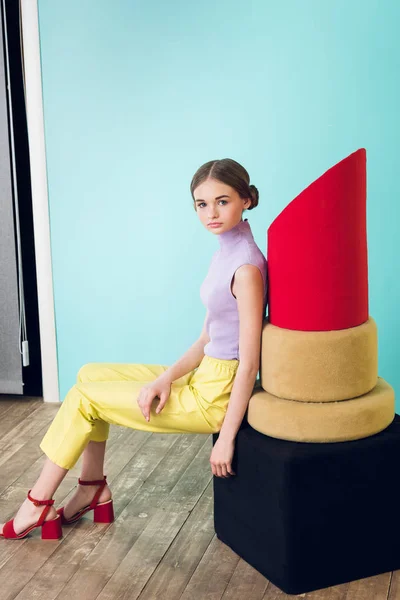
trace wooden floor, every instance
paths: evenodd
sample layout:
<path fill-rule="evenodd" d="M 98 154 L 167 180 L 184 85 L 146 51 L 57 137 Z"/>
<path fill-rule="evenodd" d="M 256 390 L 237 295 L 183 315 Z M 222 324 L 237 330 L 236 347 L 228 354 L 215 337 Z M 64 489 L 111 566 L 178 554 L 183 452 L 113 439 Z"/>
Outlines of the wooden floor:
<path fill-rule="evenodd" d="M 280 600 L 299 597 L 316 600 L 400 600 L 400 570 L 301 595 L 286 595 L 216 538 L 213 525 L 213 499 L 212 476 L 209 460 L 212 447 L 211 435 L 154 434 L 112 426 L 107 447 L 105 470 L 114 498 L 115 521 L 112 525 L 94 524 L 91 517 L 84 518 L 73 526 L 63 528 L 64 537 L 58 541 L 41 541 L 39 529 L 23 540 L 0 540 L 0 599 L 81 600 L 157 599 L 168 600 Z M 40 472 L 45 456 L 39 448 L 39 443 L 60 405 L 44 403 L 40 398 L 0 397 L 0 523 L 12 517 Z M 61 506 L 73 491 L 80 471 L 81 459 L 67 475 L 55 495 L 55 506 Z"/>

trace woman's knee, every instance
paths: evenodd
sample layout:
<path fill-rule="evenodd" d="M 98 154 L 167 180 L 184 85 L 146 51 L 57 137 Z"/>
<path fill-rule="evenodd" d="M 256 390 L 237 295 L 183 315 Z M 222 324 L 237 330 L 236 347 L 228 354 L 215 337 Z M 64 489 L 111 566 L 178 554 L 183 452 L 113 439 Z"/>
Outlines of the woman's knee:
<path fill-rule="evenodd" d="M 98 419 L 98 415 L 91 399 L 84 387 L 85 386 L 78 383 L 72 386 L 66 396 L 63 402 L 66 405 L 64 410 L 71 412 L 72 415 L 77 411 L 88 421 L 93 422 Z"/>
<path fill-rule="evenodd" d="M 96 367 L 96 363 L 85 363 L 79 370 L 77 374 L 77 383 L 81 383 L 93 381 L 93 375 Z"/>

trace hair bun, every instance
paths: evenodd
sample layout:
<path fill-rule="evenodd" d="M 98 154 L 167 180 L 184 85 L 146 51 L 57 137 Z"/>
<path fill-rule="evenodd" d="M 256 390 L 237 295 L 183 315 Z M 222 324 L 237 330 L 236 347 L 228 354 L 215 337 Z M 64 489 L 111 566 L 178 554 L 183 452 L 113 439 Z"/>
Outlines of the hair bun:
<path fill-rule="evenodd" d="M 247 209 L 250 210 L 254 208 L 258 205 L 259 193 L 257 188 L 252 184 L 248 186 L 249 187 L 252 200 L 252 206 Z"/>

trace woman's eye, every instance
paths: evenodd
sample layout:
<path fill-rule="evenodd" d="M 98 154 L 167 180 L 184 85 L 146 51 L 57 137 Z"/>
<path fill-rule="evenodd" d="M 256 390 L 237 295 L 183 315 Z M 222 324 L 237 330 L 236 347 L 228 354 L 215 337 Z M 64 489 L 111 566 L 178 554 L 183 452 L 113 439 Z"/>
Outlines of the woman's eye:
<path fill-rule="evenodd" d="M 201 203 L 200 204 L 199 202 L 198 207 L 200 207 L 204 204 L 206 203 L 203 202 Z M 228 202 L 224 200 L 220 200 L 220 202 L 222 202 L 226 203 Z"/>

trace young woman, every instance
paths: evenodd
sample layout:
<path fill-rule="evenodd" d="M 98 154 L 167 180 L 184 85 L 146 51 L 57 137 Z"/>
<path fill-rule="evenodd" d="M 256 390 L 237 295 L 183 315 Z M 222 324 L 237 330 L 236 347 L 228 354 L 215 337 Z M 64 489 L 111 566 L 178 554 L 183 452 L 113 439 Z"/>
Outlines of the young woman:
<path fill-rule="evenodd" d="M 94 522 L 112 522 L 114 518 L 111 492 L 103 472 L 105 450 L 110 424 L 161 433 L 220 433 L 211 453 L 210 462 L 213 476 L 224 477 L 234 475 L 231 465 L 236 435 L 245 414 L 254 386 L 260 363 L 261 332 L 267 297 L 267 260 L 255 243 L 248 220 L 242 220 L 243 210 L 251 210 L 258 205 L 258 192 L 255 186 L 249 184 L 249 175 L 241 165 L 232 159 L 209 161 L 199 168 L 191 182 L 193 206 L 202 225 L 219 239 L 219 247 L 212 258 L 209 270 L 200 290 L 200 296 L 207 310 L 203 329 L 198 339 L 173 366 L 136 364 L 88 363 L 79 370 L 76 384 L 70 389 L 40 444 L 47 457 L 40 475 L 13 519 L 0 528 L 1 535 L 6 538 L 22 539 L 35 527 L 41 527 L 42 539 L 58 539 L 63 535 L 61 526 L 76 522 L 86 512 L 94 510 Z M 82 453 L 82 469 L 76 492 L 67 504 L 56 511 L 52 497 L 66 474 L 76 463 Z"/>

